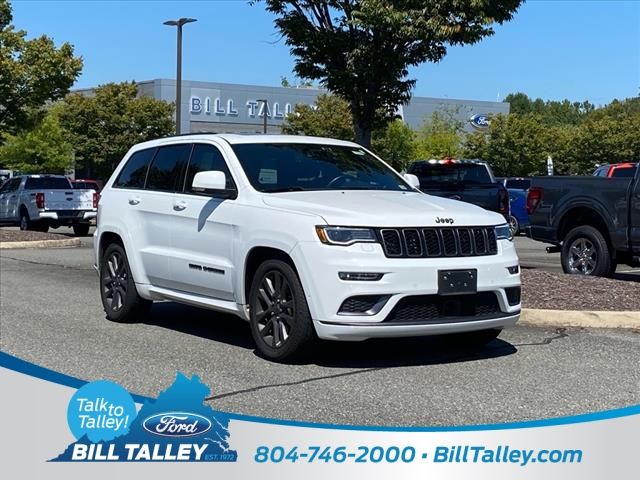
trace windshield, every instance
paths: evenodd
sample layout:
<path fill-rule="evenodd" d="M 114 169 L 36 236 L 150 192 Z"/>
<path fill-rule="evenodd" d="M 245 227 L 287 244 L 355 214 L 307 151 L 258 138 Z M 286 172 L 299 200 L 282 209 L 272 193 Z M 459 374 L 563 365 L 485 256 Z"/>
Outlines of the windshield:
<path fill-rule="evenodd" d="M 471 184 L 491 184 L 493 181 L 485 165 L 473 163 L 451 163 L 445 164 L 417 163 L 412 166 L 409 173 L 416 175 L 419 179 L 421 188 L 425 188 L 429 186 L 438 185 Z"/>
<path fill-rule="evenodd" d="M 40 189 L 45 190 L 54 189 L 70 189 L 72 188 L 68 179 L 64 177 L 30 177 L 26 179 L 25 190 L 33 190 Z"/>
<path fill-rule="evenodd" d="M 258 191 L 270 193 L 289 191 L 322 190 L 395 190 L 407 191 L 411 188 L 396 174 L 377 159 L 360 147 L 314 144 L 259 143 L 260 144 L 237 144 L 232 147 L 253 187 Z"/>

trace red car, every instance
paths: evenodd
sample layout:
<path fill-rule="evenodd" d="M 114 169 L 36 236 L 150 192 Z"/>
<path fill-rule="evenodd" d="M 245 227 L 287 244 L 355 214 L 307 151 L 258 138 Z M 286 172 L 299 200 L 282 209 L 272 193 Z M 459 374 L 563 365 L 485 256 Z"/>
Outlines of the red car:
<path fill-rule="evenodd" d="M 594 171 L 593 176 L 624 178 L 633 178 L 637 167 L 637 163 L 617 163 L 615 164 L 606 164 L 599 167 Z"/>

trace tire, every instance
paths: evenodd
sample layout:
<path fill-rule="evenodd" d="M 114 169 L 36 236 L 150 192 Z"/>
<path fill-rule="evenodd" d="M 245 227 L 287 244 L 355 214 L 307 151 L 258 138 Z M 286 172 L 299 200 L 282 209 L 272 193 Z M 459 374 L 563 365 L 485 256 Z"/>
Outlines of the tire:
<path fill-rule="evenodd" d="M 32 226 L 28 213 L 23 207 L 20 211 L 20 230 L 23 231 L 31 230 Z"/>
<path fill-rule="evenodd" d="M 310 348 L 317 338 L 303 289 L 297 274 L 291 266 L 285 262 L 276 259 L 263 262 L 258 268 L 254 276 L 249 294 L 250 316 L 250 326 L 252 335 L 259 353 L 266 358 L 275 361 L 290 361 L 300 357 L 305 353 L 309 353 Z"/>
<path fill-rule="evenodd" d="M 105 249 L 101 260 L 100 277 L 100 290 L 103 307 L 107 318 L 112 321 L 120 323 L 129 323 L 144 320 L 153 302 L 141 298 L 138 294 L 125 251 L 121 245 L 113 243 Z"/>
<path fill-rule="evenodd" d="M 491 329 L 467 332 L 447 335 L 447 341 L 457 346 L 476 348 L 481 348 L 483 347 L 498 337 L 502 331 L 501 327 L 495 329 Z"/>
<path fill-rule="evenodd" d="M 77 236 L 87 236 L 89 231 L 90 225 L 88 224 L 80 223 L 78 224 L 74 224 L 73 227 L 74 234 Z"/>
<path fill-rule="evenodd" d="M 509 217 L 509 224 L 511 231 L 512 235 L 515 236 L 519 233 L 519 229 L 520 229 L 518 220 L 515 216 L 511 215 Z"/>
<path fill-rule="evenodd" d="M 568 274 L 575 274 L 597 276 L 610 276 L 615 270 L 615 263 L 612 259 L 608 245 L 602 234 L 596 228 L 589 226 L 581 226 L 573 229 L 567 234 L 562 244 L 561 259 L 563 271 Z"/>

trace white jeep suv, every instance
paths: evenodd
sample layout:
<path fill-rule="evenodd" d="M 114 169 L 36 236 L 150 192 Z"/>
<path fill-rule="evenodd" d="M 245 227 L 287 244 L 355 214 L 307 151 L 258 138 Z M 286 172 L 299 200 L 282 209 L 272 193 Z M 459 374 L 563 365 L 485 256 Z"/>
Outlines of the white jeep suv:
<path fill-rule="evenodd" d="M 101 192 L 94 243 L 102 300 L 107 317 L 115 321 L 132 321 L 144 315 L 153 300 L 169 300 L 234 314 L 248 321 L 258 350 L 268 359 L 283 360 L 301 353 L 313 339 L 360 340 L 371 338 L 453 334 L 461 341 L 483 345 L 518 320 L 520 311 L 520 270 L 509 227 L 502 216 L 469 204 L 428 195 L 416 190 L 417 179 L 410 175 L 401 176 L 369 151 L 351 142 L 300 136 L 250 136 L 201 134 L 160 139 L 135 145 L 126 155 Z"/>

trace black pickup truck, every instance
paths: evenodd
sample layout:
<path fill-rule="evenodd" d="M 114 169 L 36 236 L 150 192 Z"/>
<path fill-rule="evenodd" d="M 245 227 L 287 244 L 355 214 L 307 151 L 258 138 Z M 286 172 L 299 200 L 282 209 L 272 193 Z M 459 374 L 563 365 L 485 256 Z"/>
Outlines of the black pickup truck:
<path fill-rule="evenodd" d="M 530 223 L 528 234 L 531 238 L 554 245 L 547 251 L 560 251 L 563 270 L 567 273 L 600 276 L 613 275 L 618 264 L 640 266 L 640 169 L 636 169 L 635 176 L 631 178 L 577 177 L 533 177 L 527 200 Z"/>
<path fill-rule="evenodd" d="M 497 182 L 488 164 L 479 160 L 462 160 L 446 159 L 444 160 L 430 160 L 414 162 L 409 166 L 407 173 L 417 176 L 420 183 L 420 190 L 429 194 L 453 199 L 471 203 L 491 211 L 501 213 L 508 221 L 510 212 L 508 191 L 501 183 Z"/>

